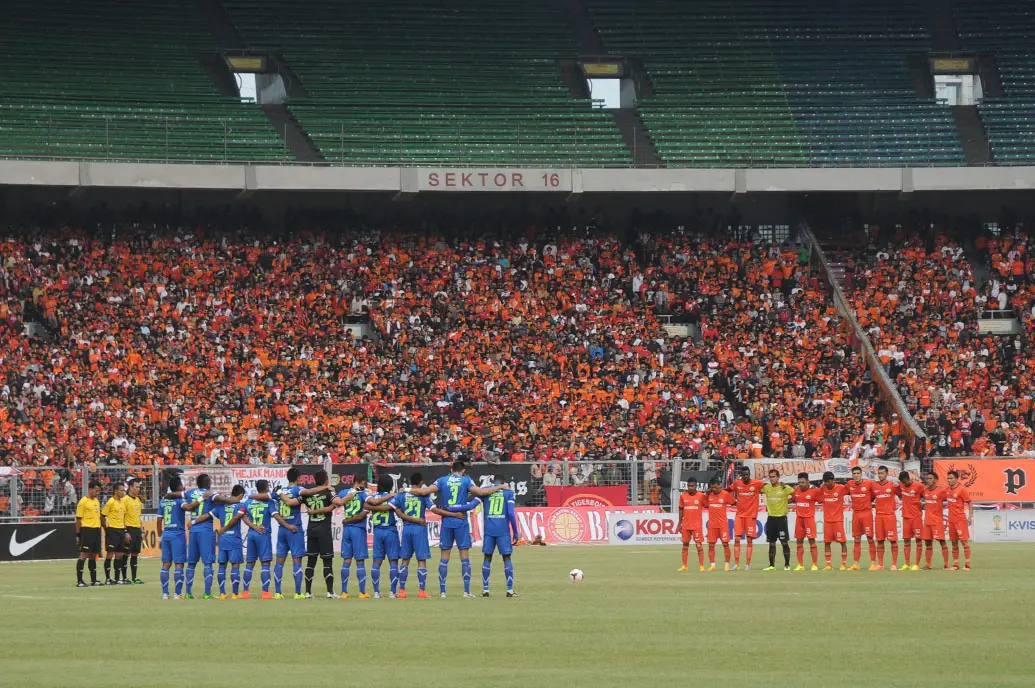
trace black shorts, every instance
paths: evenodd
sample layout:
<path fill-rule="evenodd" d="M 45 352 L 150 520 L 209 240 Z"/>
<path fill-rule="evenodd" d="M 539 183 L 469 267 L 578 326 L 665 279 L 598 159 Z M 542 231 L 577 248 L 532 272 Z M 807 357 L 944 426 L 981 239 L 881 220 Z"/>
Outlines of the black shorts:
<path fill-rule="evenodd" d="M 101 532 L 100 528 L 81 527 L 80 536 L 79 551 L 82 553 L 87 553 L 96 555 L 101 553 Z"/>
<path fill-rule="evenodd" d="M 329 529 L 322 529 L 314 530 L 312 529 L 307 532 L 307 541 L 306 552 L 308 556 L 314 556 L 329 557 L 333 556 L 333 532 Z"/>
<path fill-rule="evenodd" d="M 125 551 L 134 555 L 138 555 L 142 549 L 142 529 L 139 527 L 133 527 L 127 526 L 126 531 L 130 537 L 129 543 L 126 547 Z"/>
<path fill-rule="evenodd" d="M 125 539 L 126 530 L 123 528 L 113 528 L 109 527 L 106 531 L 105 536 L 105 547 L 107 552 L 116 553 L 120 553 L 126 550 Z"/>
<path fill-rule="evenodd" d="M 779 541 L 785 543 L 789 541 L 789 537 L 788 516 L 768 516 L 765 529 L 767 542 L 772 543 Z"/>

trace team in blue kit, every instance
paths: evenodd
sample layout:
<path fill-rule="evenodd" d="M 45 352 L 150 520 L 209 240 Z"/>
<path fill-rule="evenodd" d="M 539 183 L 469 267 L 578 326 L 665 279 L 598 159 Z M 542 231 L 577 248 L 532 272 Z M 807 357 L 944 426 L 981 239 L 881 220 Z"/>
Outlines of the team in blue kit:
<path fill-rule="evenodd" d="M 290 553 L 295 565 L 295 599 L 313 597 L 301 594 L 303 554 L 309 549 L 310 567 L 315 566 L 315 556 L 324 556 L 328 574 L 334 552 L 323 541 L 331 536 L 329 520 L 332 511 L 342 508 L 341 571 L 341 599 L 348 599 L 352 563 L 355 559 L 360 599 L 367 599 L 368 526 L 373 535 L 373 564 L 370 575 L 374 599 L 381 598 L 381 567 L 387 558 L 389 569 L 389 597 L 406 599 L 410 560 L 417 558 L 418 598 L 427 598 L 427 563 L 431 556 L 427 513 L 441 516 L 439 579 L 441 597 L 445 597 L 449 558 L 454 545 L 460 553 L 465 598 L 471 598 L 469 552 L 472 542 L 469 520 L 479 507 L 483 514 L 483 596 L 488 597 L 492 558 L 498 552 L 503 560 L 508 597 L 514 597 L 512 547 L 517 535 L 514 492 L 498 481 L 491 487 L 479 487 L 467 476 L 464 463 L 454 462 L 451 473 L 426 486 L 420 473 L 412 474 L 409 488 L 396 493 L 392 476 L 380 475 L 374 494 L 369 494 L 365 477 L 335 494 L 326 477 L 308 490 L 299 485 L 299 470 L 290 468 L 287 475 L 288 485 L 272 492 L 267 480 L 256 481 L 256 491 L 245 499 L 245 487 L 235 486 L 228 497 L 212 492 L 209 475 L 198 475 L 196 488 L 184 494 L 181 479 L 171 478 L 167 495 L 159 503 L 163 568 L 161 577 L 164 598 L 168 600 L 170 569 L 175 566 L 175 599 L 179 599 L 185 578 L 190 599 L 193 569 L 200 560 L 205 566 L 205 599 L 210 599 L 217 540 L 219 599 L 248 599 L 256 560 L 261 563 L 262 599 L 282 599 L 281 581 L 284 562 Z M 310 519 L 310 543 L 307 549 L 301 507 L 304 503 L 322 518 Z M 277 566 L 272 575 L 277 595 L 270 594 L 273 553 L 272 522 L 278 522 Z M 327 575 L 328 597 L 333 597 L 333 580 Z M 226 583 L 229 565 L 232 594 L 228 597 Z M 184 562 L 191 572 L 184 576 Z M 240 564 L 246 563 L 242 579 Z M 242 524 L 249 529 L 242 535 Z"/>

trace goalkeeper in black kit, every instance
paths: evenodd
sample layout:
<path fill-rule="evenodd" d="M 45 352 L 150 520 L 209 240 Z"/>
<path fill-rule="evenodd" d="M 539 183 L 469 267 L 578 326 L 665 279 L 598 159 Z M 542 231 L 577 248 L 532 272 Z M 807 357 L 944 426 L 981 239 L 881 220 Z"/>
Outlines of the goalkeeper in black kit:
<path fill-rule="evenodd" d="M 336 599 L 333 589 L 333 538 L 331 514 L 336 507 L 332 504 L 333 492 L 329 484 L 329 477 L 326 471 L 321 470 L 314 475 L 316 488 L 324 487 L 324 491 L 306 497 L 304 503 L 308 512 L 307 541 L 307 561 L 305 569 L 305 598 L 312 599 L 312 585 L 318 556 L 323 560 L 323 573 L 327 590 L 327 598 Z"/>

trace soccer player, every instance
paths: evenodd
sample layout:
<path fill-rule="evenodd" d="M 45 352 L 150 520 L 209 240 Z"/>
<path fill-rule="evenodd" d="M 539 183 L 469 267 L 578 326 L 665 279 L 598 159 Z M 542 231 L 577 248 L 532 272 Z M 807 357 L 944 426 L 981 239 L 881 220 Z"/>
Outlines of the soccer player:
<path fill-rule="evenodd" d="M 96 566 L 96 557 L 100 554 L 101 536 L 101 512 L 99 498 L 102 487 L 100 482 L 94 480 L 89 484 L 88 493 L 81 498 L 77 505 L 75 522 L 77 545 L 79 554 L 76 566 L 77 578 L 77 588 L 89 587 L 83 580 L 83 569 L 88 560 L 91 580 L 91 585 L 98 586 Z"/>
<path fill-rule="evenodd" d="M 857 466 L 852 468 L 851 473 L 852 477 L 847 484 L 852 512 L 853 558 L 854 562 L 849 569 L 857 571 L 861 569 L 862 539 L 865 535 L 868 544 L 870 565 L 868 570 L 873 571 L 876 567 L 876 547 L 873 528 L 874 524 L 873 515 L 873 490 L 872 481 L 864 480 L 862 469 Z"/>
<path fill-rule="evenodd" d="M 898 544 L 898 529 L 895 515 L 896 503 L 895 498 L 899 493 L 898 486 L 888 481 L 888 469 L 881 465 L 878 469 L 878 481 L 872 485 L 876 515 L 875 520 L 875 534 L 877 541 L 877 566 L 874 570 L 883 570 L 884 566 L 885 540 L 891 541 L 891 571 L 897 571 Z"/>
<path fill-rule="evenodd" d="M 960 569 L 959 546 L 962 541 L 965 559 L 963 570 L 968 572 L 971 567 L 971 548 L 969 540 L 969 523 L 972 518 L 971 498 L 967 490 L 959 481 L 959 475 L 957 471 L 948 471 L 947 476 L 948 486 L 945 495 L 948 506 L 948 525 L 949 535 L 952 545 L 954 564 L 951 570 L 956 571 Z"/>
<path fill-rule="evenodd" d="M 703 525 L 703 514 L 707 506 L 707 495 L 698 491 L 696 481 L 692 479 L 687 482 L 686 490 L 680 495 L 679 504 L 679 520 L 682 537 L 682 546 L 681 557 L 682 565 L 679 571 L 688 571 L 689 548 L 691 541 L 695 542 L 697 551 L 700 571 L 704 571 L 704 552 L 703 543 L 704 538 Z"/>
<path fill-rule="evenodd" d="M 727 512 L 727 507 L 733 505 L 735 501 L 733 495 L 721 488 L 721 481 L 717 478 L 713 478 L 709 484 L 709 491 L 707 495 L 708 518 L 707 535 L 709 566 L 708 571 L 715 571 L 715 548 L 716 542 L 721 540 L 724 549 L 725 561 L 724 570 L 729 572 L 731 556 L 729 544 L 730 536 Z"/>
<path fill-rule="evenodd" d="M 193 585 L 197 565 L 199 561 L 203 564 L 204 586 L 203 599 L 212 599 L 211 591 L 213 580 L 215 557 L 215 541 L 211 511 L 219 496 L 211 490 L 211 477 L 207 474 L 200 474 L 196 480 L 197 487 L 184 495 L 184 499 L 196 505 L 189 514 L 191 518 L 188 535 L 186 582 L 186 599 L 193 599 Z"/>
<path fill-rule="evenodd" d="M 943 565 L 944 569 L 949 569 L 949 550 L 946 541 L 946 527 L 943 509 L 946 501 L 947 490 L 937 485 L 939 477 L 936 473 L 930 471 L 925 478 L 926 482 L 924 496 L 924 521 L 922 537 L 926 544 L 926 561 L 925 570 L 932 570 L 933 546 L 934 540 L 938 540 L 940 544 L 943 558 Z"/>
<path fill-rule="evenodd" d="M 744 570 L 750 570 L 753 548 L 753 542 L 757 535 L 757 521 L 761 491 L 764 485 L 763 481 L 751 479 L 751 469 L 745 466 L 740 469 L 740 476 L 739 480 L 734 481 L 729 490 L 737 500 L 736 513 L 734 524 L 734 563 L 733 570 L 737 570 L 740 566 L 741 554 L 741 543 L 746 537 L 746 558 Z"/>
<path fill-rule="evenodd" d="M 776 545 L 778 540 L 782 546 L 784 561 L 784 571 L 790 571 L 790 556 L 788 514 L 789 510 L 788 503 L 794 492 L 794 487 L 780 483 L 780 471 L 774 468 L 769 470 L 768 474 L 770 483 L 762 488 L 762 493 L 766 496 L 767 508 L 766 536 L 769 547 L 769 565 L 764 571 L 775 571 Z"/>
<path fill-rule="evenodd" d="M 245 490 L 242 485 L 236 485 L 232 488 L 230 498 L 232 503 L 217 503 L 211 512 L 212 517 L 219 529 L 218 540 L 218 568 L 217 578 L 220 594 L 219 599 L 224 600 L 228 599 L 226 592 L 227 564 L 231 566 L 232 595 L 230 599 L 239 599 L 240 579 L 240 565 L 243 561 L 243 543 L 241 535 L 241 523 L 245 513 L 243 501 Z"/>
<path fill-rule="evenodd" d="M 186 540 L 186 513 L 199 505 L 193 502 L 189 503 L 182 498 L 183 483 L 179 477 L 174 477 L 170 481 L 168 494 L 158 504 L 158 527 L 161 538 L 162 571 L 160 577 L 164 601 L 169 599 L 169 587 L 170 569 L 175 563 L 174 581 L 175 585 L 173 599 L 181 599 L 184 577 L 183 567 L 186 560 L 187 549 Z"/>
<path fill-rule="evenodd" d="M 482 567 L 483 597 L 490 597 L 490 582 L 492 557 L 497 549 L 503 560 L 506 585 L 506 596 L 510 598 L 517 597 L 513 584 L 513 565 L 511 559 L 514 543 L 518 538 L 518 529 L 515 508 L 515 495 L 512 490 L 505 488 L 486 497 L 476 498 L 466 506 L 470 510 L 479 504 L 483 505 L 483 562 Z M 458 513 L 466 508 L 455 506 L 448 509 Z M 502 485 L 505 481 L 497 479 L 495 485 Z"/>
<path fill-rule="evenodd" d="M 804 540 L 809 539 L 812 562 L 811 571 L 818 571 L 818 549 L 816 541 L 816 526 L 815 511 L 816 503 L 820 501 L 821 497 L 819 490 L 810 486 L 808 473 L 802 471 L 798 476 L 798 483 L 792 495 L 796 513 L 795 537 L 797 546 L 797 558 L 798 564 L 794 571 L 804 571 Z"/>
<path fill-rule="evenodd" d="M 142 548 L 143 540 L 141 516 L 143 505 L 140 496 L 140 480 L 132 478 L 128 482 L 127 494 L 123 498 L 124 515 L 126 528 L 126 555 L 122 560 L 122 572 L 124 580 L 128 580 L 133 584 L 140 584 L 144 582 L 138 578 L 138 558 Z M 127 578 L 127 559 L 131 571 L 132 579 Z"/>
<path fill-rule="evenodd" d="M 105 530 L 105 546 L 106 552 L 104 564 L 105 576 L 105 585 L 115 585 L 120 584 L 120 575 L 122 571 L 121 561 L 125 547 L 125 530 L 124 507 L 122 500 L 125 494 L 124 485 L 120 483 L 115 485 L 113 493 L 101 511 L 102 525 Z M 111 574 L 114 560 L 115 579 Z"/>
<path fill-rule="evenodd" d="M 500 484 L 487 489 L 476 486 L 471 478 L 465 475 L 466 465 L 463 461 L 457 460 L 452 465 L 450 475 L 441 477 L 432 485 L 410 490 L 418 496 L 439 495 L 438 508 L 449 511 L 449 507 L 463 505 L 469 501 L 468 495 L 479 497 L 486 497 L 502 489 Z M 469 559 L 469 550 L 471 546 L 470 524 L 462 514 L 460 519 L 443 519 L 441 526 L 439 576 L 441 598 L 446 596 L 446 581 L 452 546 L 456 545 L 460 555 L 465 598 L 474 598 L 470 591 L 471 567 Z"/>
<path fill-rule="evenodd" d="M 390 582 L 390 597 L 394 600 L 398 587 L 399 535 L 396 524 L 395 507 L 388 503 L 397 494 L 392 491 L 394 480 L 390 475 L 382 474 L 377 477 L 377 492 L 365 500 L 365 507 L 371 514 L 371 525 L 373 532 L 373 564 L 370 572 L 374 599 L 381 599 L 380 586 L 381 567 L 384 560 L 388 558 Z"/>
<path fill-rule="evenodd" d="M 367 599 L 366 588 L 366 571 L 365 562 L 368 556 L 367 533 L 366 526 L 367 512 L 364 507 L 364 503 L 368 496 L 366 492 L 367 478 L 357 476 L 352 489 L 342 489 L 332 501 L 333 506 L 344 506 L 341 551 L 343 561 L 341 572 L 341 599 L 348 599 L 348 589 L 352 560 L 356 559 L 356 571 L 358 579 L 360 599 Z"/>
<path fill-rule="evenodd" d="M 295 530 L 282 529 L 278 530 L 277 547 L 277 557 L 273 575 L 275 591 L 274 599 L 283 599 L 282 590 L 282 581 L 284 564 L 289 552 L 292 558 L 295 589 L 295 599 L 303 599 L 302 588 L 303 577 L 302 558 L 306 552 L 306 536 L 303 530 L 301 507 L 304 499 L 315 494 L 324 492 L 329 488 L 324 486 L 305 490 L 298 483 L 300 472 L 296 467 L 290 467 L 287 472 L 288 487 L 274 492 L 271 496 L 277 504 L 280 514 L 288 524 L 294 526 Z"/>
<path fill-rule="evenodd" d="M 336 599 L 333 589 L 333 535 L 331 514 L 336 508 L 333 504 L 333 493 L 329 483 L 329 476 L 325 470 L 319 470 L 314 475 L 315 486 L 323 489 L 304 498 L 309 517 L 306 533 L 306 547 L 307 559 L 305 571 L 305 598 L 312 599 L 312 586 L 317 558 L 321 558 L 323 563 L 323 571 L 327 592 L 327 598 Z"/>
<path fill-rule="evenodd" d="M 287 523 L 272 500 L 265 500 L 249 498 L 244 507 L 245 513 L 243 517 L 244 523 L 248 526 L 246 564 L 244 573 L 242 599 L 250 599 L 250 585 L 256 560 L 260 561 L 262 590 L 260 599 L 272 599 L 273 595 L 269 592 L 270 582 L 270 574 L 273 552 L 271 525 L 271 518 L 279 523 L 281 527 L 293 532 L 298 528 Z M 258 495 L 269 495 L 269 481 L 262 479 L 255 482 Z"/>
<path fill-rule="evenodd" d="M 923 527 L 921 509 L 921 503 L 925 490 L 922 484 L 912 480 L 910 474 L 906 471 L 901 471 L 899 475 L 899 490 L 902 512 L 902 533 L 904 549 L 904 558 L 903 570 L 918 571 L 923 549 L 922 544 L 922 533 Z M 916 557 L 914 562 L 910 564 L 912 549 L 911 545 L 914 540 L 916 545 Z"/>
<path fill-rule="evenodd" d="M 430 557 L 430 549 L 426 518 L 426 512 L 437 513 L 444 518 L 459 518 L 458 515 L 440 510 L 435 506 L 430 496 L 419 496 L 412 493 L 412 488 L 421 488 L 423 484 L 423 477 L 419 472 L 411 475 L 410 480 L 411 492 L 397 494 L 392 501 L 397 510 L 397 516 L 404 522 L 402 532 L 400 552 L 399 581 L 399 592 L 397 596 L 402 599 L 407 598 L 406 587 L 410 559 L 416 556 L 418 566 L 417 573 L 419 589 L 418 598 L 425 599 L 429 597 L 426 591 L 427 571 L 427 562 Z"/>
<path fill-rule="evenodd" d="M 824 541 L 825 571 L 832 571 L 832 561 L 831 546 L 834 541 L 841 544 L 841 571 L 847 570 L 847 551 L 844 524 L 844 501 L 849 492 L 846 487 L 836 483 L 833 472 L 827 470 L 823 475 L 823 485 L 819 489 L 823 507 L 824 529 Z"/>

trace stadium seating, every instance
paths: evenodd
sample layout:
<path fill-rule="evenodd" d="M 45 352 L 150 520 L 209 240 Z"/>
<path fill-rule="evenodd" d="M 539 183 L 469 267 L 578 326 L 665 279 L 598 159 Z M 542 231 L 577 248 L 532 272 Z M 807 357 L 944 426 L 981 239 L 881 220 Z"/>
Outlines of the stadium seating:
<path fill-rule="evenodd" d="M 811 0 L 683 3 L 676 6 L 662 0 L 629 3 L 621 0 L 590 0 L 594 22 L 612 52 L 642 57 L 653 80 L 656 96 L 641 103 L 641 110 L 662 157 L 672 166 L 762 166 L 781 165 L 853 166 L 961 164 L 964 160 L 949 109 L 915 96 L 904 58 L 930 50 L 928 35 L 916 7 L 889 1 L 873 3 L 815 2 Z"/>
<path fill-rule="evenodd" d="M 130 0 L 102 0 L 85 4 L 64 0 L 8 4 L 0 28 L 0 79 L 5 93 L 0 106 L 0 156 L 198 161 L 285 159 L 283 143 L 258 107 L 220 96 L 198 59 L 202 52 L 217 50 L 191 3 L 143 3 Z"/>
<path fill-rule="evenodd" d="M 388 7 L 374 3 L 352 3 L 345 7 L 332 0 L 307 0 L 296 2 L 230 0 L 224 3 L 248 46 L 279 51 L 307 88 L 310 97 L 292 100 L 291 107 L 327 160 L 354 165 L 618 165 L 629 164 L 629 155 L 609 114 L 571 97 L 555 61 L 577 56 L 574 41 L 557 5 L 545 0 L 497 2 L 479 5 L 456 0 L 403 0 Z"/>
<path fill-rule="evenodd" d="M 1035 33 L 1035 16 L 1030 3 L 1009 1 L 989 3 L 970 0 L 956 0 L 955 4 L 957 26 L 964 49 L 994 53 L 1001 77 L 1004 97 L 985 99 L 979 107 L 987 132 L 994 159 L 999 163 L 1012 164 L 1035 164 L 1035 147 L 1031 144 L 1035 131 L 1035 52 L 1030 41 Z"/>

